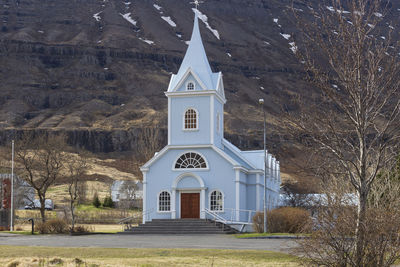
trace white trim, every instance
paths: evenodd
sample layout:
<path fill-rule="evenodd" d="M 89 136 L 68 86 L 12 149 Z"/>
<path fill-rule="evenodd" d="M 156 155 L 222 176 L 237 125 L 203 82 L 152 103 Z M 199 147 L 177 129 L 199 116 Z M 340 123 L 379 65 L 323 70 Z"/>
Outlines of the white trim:
<path fill-rule="evenodd" d="M 219 189 L 214 189 L 210 190 L 210 191 L 208 195 L 208 206 L 209 210 L 211 210 L 213 212 L 219 213 L 223 213 L 225 212 L 224 207 L 225 209 L 225 195 L 223 191 Z M 217 191 L 221 193 L 222 195 L 222 210 L 212 210 L 211 207 L 211 194 L 216 191 Z"/>
<path fill-rule="evenodd" d="M 191 106 L 186 108 L 183 114 L 183 119 L 182 130 L 185 131 L 198 131 L 199 129 L 199 114 L 198 110 L 194 107 Z M 186 124 L 185 118 L 186 116 L 186 112 L 190 110 L 194 110 L 196 114 L 196 128 L 185 128 Z"/>
<path fill-rule="evenodd" d="M 211 98 L 210 101 L 210 139 L 211 144 L 215 145 L 214 144 L 214 133 L 215 135 L 214 128 L 214 99 L 214 95 L 211 95 L 210 98 Z"/>
<path fill-rule="evenodd" d="M 171 209 L 172 211 L 171 206 L 172 208 L 171 201 L 171 192 L 169 190 L 165 189 L 164 189 L 160 191 L 159 191 L 157 195 L 157 213 L 171 213 Z M 166 192 L 169 193 L 170 199 L 170 210 L 168 211 L 160 211 L 159 207 L 160 195 L 162 192 Z"/>
<path fill-rule="evenodd" d="M 142 223 L 145 224 L 146 220 L 146 216 L 147 198 L 146 200 L 147 194 L 147 173 L 145 172 L 143 172 L 143 184 L 142 182 L 143 188 L 143 210 Z"/>
<path fill-rule="evenodd" d="M 259 189 L 260 185 L 260 174 L 257 173 L 256 176 L 256 185 L 255 183 L 256 187 L 255 189 L 256 191 L 256 210 L 259 211 L 260 209 L 260 187 Z"/>
<path fill-rule="evenodd" d="M 242 151 L 231 143 L 224 138 L 222 140 L 223 144 L 227 147 L 237 156 L 241 159 L 253 169 L 257 169 L 253 164 L 246 159 L 241 153 Z"/>
<path fill-rule="evenodd" d="M 223 158 L 229 162 L 234 167 L 240 167 L 241 165 L 219 148 L 213 145 L 190 145 L 192 146 L 186 145 L 173 145 L 171 146 L 167 145 L 151 159 L 139 169 L 143 172 L 148 171 L 150 166 L 162 156 L 170 149 L 186 149 L 207 148 L 212 148 L 218 154 Z M 256 173 L 262 171 L 257 169 L 255 170 L 247 170 L 247 169 L 242 167 L 242 168 L 250 173 Z"/>
<path fill-rule="evenodd" d="M 139 169 L 143 172 L 148 171 L 148 169 L 154 161 L 155 161 L 159 158 L 167 151 L 168 151 L 169 146 L 165 146 L 163 149 L 156 154 Z"/>
<path fill-rule="evenodd" d="M 219 94 L 214 90 L 197 90 L 193 91 L 187 91 L 165 92 L 165 95 L 168 97 L 179 97 L 198 96 L 205 96 L 214 95 L 224 104 L 226 103 L 226 99 L 222 98 L 220 94 Z"/>
<path fill-rule="evenodd" d="M 176 219 L 176 190 L 174 189 L 172 190 L 171 201 L 170 205 L 171 209 L 171 219 Z"/>
<path fill-rule="evenodd" d="M 178 190 L 177 186 L 181 179 L 182 180 L 184 177 L 191 176 L 195 178 L 196 178 L 200 185 L 200 188 L 198 189 L 202 189 L 206 187 L 205 186 L 203 179 L 201 177 L 194 173 L 186 172 L 188 173 L 183 173 L 176 177 L 172 184 L 172 188 Z"/>
<path fill-rule="evenodd" d="M 235 198 L 236 200 L 235 205 L 235 209 L 238 210 L 240 209 L 240 174 L 239 170 L 235 170 Z M 237 211 L 236 214 L 236 221 L 239 221 L 239 216 L 240 215 Z"/>
<path fill-rule="evenodd" d="M 196 90 L 196 85 L 194 81 L 190 79 L 190 80 L 187 81 L 185 85 L 186 92 L 187 91 L 191 91 L 189 92 L 194 91 Z M 191 83 L 193 84 L 193 90 L 188 90 L 188 84 Z"/>
<path fill-rule="evenodd" d="M 220 75 L 218 76 L 217 87 L 217 92 L 219 92 L 224 100 L 225 98 L 224 87 L 223 80 L 223 76 L 222 72 L 219 72 Z"/>
<path fill-rule="evenodd" d="M 209 165 L 207 160 L 205 156 L 201 153 L 197 151 L 193 150 L 188 150 L 181 153 L 180 153 L 178 157 L 177 156 L 174 162 L 173 160 L 173 164 L 171 169 L 174 171 L 189 171 L 187 170 L 194 171 L 208 171 L 209 169 Z M 201 156 L 205 162 L 207 167 L 205 168 L 189 168 L 183 169 L 185 168 L 179 169 L 180 168 L 176 169 L 175 167 L 177 160 L 183 155 L 187 153 L 195 153 Z"/>
<path fill-rule="evenodd" d="M 216 116 L 216 131 L 218 135 L 220 135 L 221 129 L 221 120 L 219 111 L 217 111 Z"/>
<path fill-rule="evenodd" d="M 185 73 L 175 87 L 171 90 L 170 89 L 172 88 L 168 88 L 168 92 L 176 92 L 183 83 L 187 78 L 190 74 L 191 74 L 200 86 L 201 86 L 203 90 L 207 90 L 207 88 L 203 82 L 201 80 L 195 73 L 190 66 L 186 71 Z M 186 93 L 186 90 L 185 91 Z"/>
<path fill-rule="evenodd" d="M 168 97 L 168 130 L 167 128 L 168 132 L 168 145 L 172 144 L 171 143 L 171 136 L 172 124 L 171 115 L 172 117 L 171 112 L 172 114 L 171 107 L 171 102 L 172 102 L 171 98 Z"/>

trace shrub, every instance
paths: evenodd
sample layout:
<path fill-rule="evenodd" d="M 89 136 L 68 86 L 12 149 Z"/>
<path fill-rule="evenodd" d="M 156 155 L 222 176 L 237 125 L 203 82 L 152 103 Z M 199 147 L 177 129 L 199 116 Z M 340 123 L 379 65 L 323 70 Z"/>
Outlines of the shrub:
<path fill-rule="evenodd" d="M 114 207 L 114 202 L 112 200 L 111 196 L 107 196 L 109 197 L 105 197 L 103 205 L 103 207 L 107 207 L 112 208 Z"/>
<path fill-rule="evenodd" d="M 94 227 L 81 225 L 76 225 L 74 228 L 74 233 L 86 233 L 95 231 L 93 229 L 93 228 Z"/>
<path fill-rule="evenodd" d="M 35 231 L 39 232 L 41 234 L 55 234 L 68 233 L 69 229 L 68 225 L 66 221 L 61 219 L 52 219 L 43 223 L 43 222 L 36 224 L 35 229 Z"/>
<path fill-rule="evenodd" d="M 101 205 L 101 203 L 98 197 L 98 195 L 96 191 L 95 194 L 94 194 L 92 203 L 94 207 L 99 208 Z"/>
<path fill-rule="evenodd" d="M 311 223 L 311 219 L 310 215 L 308 211 L 300 208 L 287 207 L 284 207 L 273 210 L 267 212 L 267 222 L 268 232 L 273 233 L 293 233 L 308 232 L 310 228 Z M 259 233 L 263 233 L 263 225 L 264 221 L 262 212 L 257 212 L 253 218 L 253 226 L 255 231 Z"/>

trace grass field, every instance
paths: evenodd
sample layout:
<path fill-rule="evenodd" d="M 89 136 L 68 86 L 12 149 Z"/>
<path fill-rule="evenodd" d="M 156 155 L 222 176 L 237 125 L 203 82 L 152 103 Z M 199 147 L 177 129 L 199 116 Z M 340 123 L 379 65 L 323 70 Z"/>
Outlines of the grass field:
<path fill-rule="evenodd" d="M 61 248 L 0 246 L 0 266 L 88 266 L 92 267 L 99 266 L 205 266 L 287 266 L 289 267 L 300 266 L 298 258 L 287 254 L 267 251 L 241 250 L 189 249 L 126 249 L 104 248 Z M 14 263 L 20 263 L 17 265 L 11 265 Z M 51 262 L 60 264 L 51 264 Z"/>

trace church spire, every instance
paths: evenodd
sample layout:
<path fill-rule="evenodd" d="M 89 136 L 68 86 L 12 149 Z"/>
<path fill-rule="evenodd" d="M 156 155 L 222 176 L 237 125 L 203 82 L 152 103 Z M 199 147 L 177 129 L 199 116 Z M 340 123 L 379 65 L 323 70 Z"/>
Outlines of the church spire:
<path fill-rule="evenodd" d="M 177 74 L 173 75 L 168 91 L 172 91 L 178 85 L 189 69 L 196 75 L 207 88 L 204 88 L 204 90 L 215 90 L 216 86 L 213 81 L 213 74 L 209 63 L 206 54 L 202 40 L 199 27 L 198 15 L 198 11 L 196 8 L 194 11 L 195 14 L 194 23 L 191 39 L 187 50 L 179 70 Z"/>

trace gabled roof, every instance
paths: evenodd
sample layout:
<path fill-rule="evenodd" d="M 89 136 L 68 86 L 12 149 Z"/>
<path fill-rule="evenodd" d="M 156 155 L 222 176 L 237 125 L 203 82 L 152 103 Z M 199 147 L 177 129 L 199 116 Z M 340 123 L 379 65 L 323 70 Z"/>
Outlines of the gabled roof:
<path fill-rule="evenodd" d="M 176 91 L 183 81 L 187 75 L 189 70 L 197 78 L 201 81 L 202 87 L 204 86 L 203 90 L 218 90 L 218 82 L 223 74 L 219 73 L 213 73 L 210 66 L 204 47 L 201 36 L 199 28 L 198 16 L 196 12 L 195 14 L 193 30 L 190 42 L 187 50 L 179 70 L 176 75 L 172 74 L 168 90 L 168 92 Z"/>

